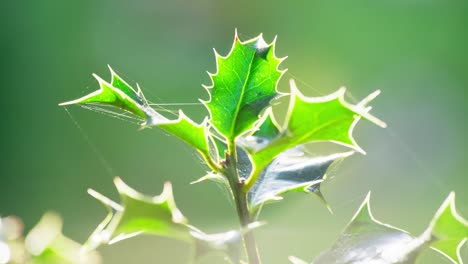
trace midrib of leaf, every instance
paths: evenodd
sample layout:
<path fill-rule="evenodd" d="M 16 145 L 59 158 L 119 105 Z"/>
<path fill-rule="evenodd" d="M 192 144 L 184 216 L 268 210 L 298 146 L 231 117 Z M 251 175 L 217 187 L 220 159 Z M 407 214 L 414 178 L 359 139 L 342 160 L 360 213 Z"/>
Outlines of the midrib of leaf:
<path fill-rule="evenodd" d="M 248 66 L 247 74 L 244 80 L 242 85 L 239 103 L 236 106 L 236 108 L 234 114 L 234 118 L 232 119 L 230 131 L 230 135 L 234 135 L 235 133 L 236 125 L 238 117 L 238 114 L 240 110 L 240 105 L 242 104 L 246 87 L 251 74 L 253 61 L 257 53 L 257 51 L 255 51 L 251 57 Z M 237 71 L 234 71 L 239 78 L 241 81 L 241 79 Z M 246 52 L 242 51 L 244 55 L 245 53 Z"/>

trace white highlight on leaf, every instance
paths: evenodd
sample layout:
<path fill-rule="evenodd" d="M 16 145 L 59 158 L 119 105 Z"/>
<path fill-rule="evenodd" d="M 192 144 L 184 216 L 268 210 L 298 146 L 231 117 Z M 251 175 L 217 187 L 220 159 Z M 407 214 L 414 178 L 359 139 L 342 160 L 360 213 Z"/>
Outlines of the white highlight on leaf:
<path fill-rule="evenodd" d="M 379 90 L 375 91 L 365 98 L 357 105 L 353 105 L 347 102 L 344 98 L 346 88 L 342 87 L 335 92 L 325 96 L 315 97 L 308 97 L 302 94 L 296 85 L 295 81 L 291 78 L 290 83 L 291 91 L 289 107 L 284 125 L 282 130 L 286 131 L 291 115 L 293 109 L 295 104 L 296 97 L 300 98 L 303 101 L 309 103 L 320 103 L 327 102 L 335 100 L 339 100 L 342 105 L 357 114 L 355 118 L 348 131 L 348 136 L 352 143 L 351 145 L 341 142 L 332 140 L 331 142 L 351 148 L 362 154 L 367 154 L 357 143 L 353 136 L 353 132 L 355 127 L 360 119 L 362 117 L 374 123 L 379 126 L 385 128 L 387 124 L 367 112 L 371 109 L 365 105 L 373 99 L 377 97 L 380 92 Z"/>
<path fill-rule="evenodd" d="M 139 231 L 137 232 L 136 232 L 128 234 L 120 234 L 114 238 L 109 241 L 108 244 L 111 245 L 129 238 L 135 237 L 145 232 L 143 231 Z"/>
<path fill-rule="evenodd" d="M 106 205 L 117 211 L 123 211 L 124 209 L 121 205 L 115 202 L 103 195 L 92 189 L 88 189 L 88 194 L 92 196 L 94 198 L 98 200 L 105 205 Z"/>
<path fill-rule="evenodd" d="M 431 232 L 436 224 L 437 221 L 446 209 L 449 207 L 452 215 L 457 221 L 468 227 L 468 220 L 465 219 L 457 212 L 455 204 L 455 192 L 452 191 L 449 195 L 444 201 L 436 213 L 428 228 L 427 232 Z M 444 252 L 436 248 L 432 247 L 431 248 L 449 259 L 452 263 L 457 264 L 463 264 L 463 261 L 461 257 L 461 249 L 468 240 L 468 236 L 460 242 L 457 247 L 456 252 L 457 257 L 459 261 L 455 260 Z"/>
<path fill-rule="evenodd" d="M 190 184 L 195 184 L 208 180 L 213 180 L 213 181 L 225 184 L 228 184 L 227 180 L 223 175 L 215 173 L 208 173 L 208 174 L 196 180 L 191 182 Z"/>
<path fill-rule="evenodd" d="M 263 38 L 263 34 L 260 34 L 258 38 L 258 40 L 256 44 L 255 45 L 256 49 L 264 49 L 270 46 L 265 42 L 265 40 Z"/>
<path fill-rule="evenodd" d="M 207 72 L 211 82 L 211 84 L 207 85 L 202 84 L 202 86 L 207 92 L 209 97 L 208 100 L 198 99 L 206 108 L 210 114 L 210 120 L 212 119 L 211 112 L 208 105 L 212 100 L 212 96 L 210 90 L 214 88 L 215 84 L 213 80 L 213 77 L 219 74 L 219 61 L 224 60 L 230 57 L 234 50 L 237 42 L 243 45 L 250 43 L 256 42 L 256 49 L 263 49 L 269 47 L 273 47 L 273 57 L 278 60 L 276 71 L 280 73 L 279 81 L 286 71 L 287 73 L 287 69 L 281 69 L 279 68 L 281 64 L 287 57 L 287 56 L 280 58 L 277 57 L 275 47 L 277 35 L 271 43 L 266 43 L 263 37 L 263 32 L 256 37 L 245 41 L 241 41 L 238 35 L 237 27 L 235 33 L 234 40 L 230 50 L 226 56 L 220 55 L 214 47 L 213 51 L 215 55 L 216 69 L 215 73 Z M 280 97 L 285 94 L 278 91 L 278 81 L 275 87 L 275 91 Z M 214 126 L 212 127 L 216 130 Z"/>
<path fill-rule="evenodd" d="M 294 264 L 308 264 L 307 262 L 303 261 L 304 260 L 298 258 L 294 256 L 289 256 L 288 259 Z"/>

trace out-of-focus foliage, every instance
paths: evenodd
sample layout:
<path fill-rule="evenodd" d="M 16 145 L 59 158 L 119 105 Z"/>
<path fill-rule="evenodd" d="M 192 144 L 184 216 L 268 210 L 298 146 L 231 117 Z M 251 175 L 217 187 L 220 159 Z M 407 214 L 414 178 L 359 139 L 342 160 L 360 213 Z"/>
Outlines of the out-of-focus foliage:
<path fill-rule="evenodd" d="M 82 252 L 80 244 L 62 234 L 62 219 L 56 213 L 48 212 L 41 219 L 33 229 L 25 236 L 23 233 L 23 225 L 20 219 L 14 216 L 0 218 L 0 263 L 21 264 L 101 264 L 101 256 L 95 251 Z"/>

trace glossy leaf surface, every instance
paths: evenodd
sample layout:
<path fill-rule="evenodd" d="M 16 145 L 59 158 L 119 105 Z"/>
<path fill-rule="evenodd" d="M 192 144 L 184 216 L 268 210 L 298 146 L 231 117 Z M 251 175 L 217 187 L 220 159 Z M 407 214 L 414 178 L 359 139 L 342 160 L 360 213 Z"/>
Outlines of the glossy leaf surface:
<path fill-rule="evenodd" d="M 419 236 L 414 236 L 405 231 L 380 222 L 373 217 L 370 208 L 369 201 L 370 193 L 351 222 L 334 245 L 327 251 L 318 256 L 313 262 L 315 264 L 359 264 L 363 263 L 376 264 L 411 264 L 415 263 L 422 250 L 432 247 L 443 254 L 452 262 L 458 264 L 463 263 L 459 251 L 468 238 L 468 222 L 459 215 L 455 209 L 454 199 L 455 195 L 451 193 L 442 205 L 436 214 L 429 227 Z M 299 259 L 292 257 L 291 260 L 294 263 L 301 263 Z"/>
<path fill-rule="evenodd" d="M 289 192 L 296 191 L 316 194 L 324 203 L 325 201 L 320 191 L 320 184 L 326 179 L 326 175 L 332 165 L 355 153 L 353 152 L 338 153 L 327 155 L 319 155 L 308 150 L 302 145 L 298 145 L 281 153 L 261 171 L 255 183 L 248 193 L 249 208 L 254 214 L 264 203 L 282 199 L 279 195 Z M 238 145 L 251 152 L 264 148 L 268 148 L 269 144 L 281 135 L 279 126 L 273 116 L 271 109 L 268 109 L 258 124 L 258 130 L 253 133 L 249 136 L 238 138 Z M 239 174 L 243 177 L 248 178 L 252 170 L 251 162 L 246 152 L 242 150 L 238 150 L 238 166 Z"/>
<path fill-rule="evenodd" d="M 210 95 L 210 101 L 204 102 L 210 113 L 211 119 L 210 121 L 217 130 L 228 139 L 233 139 L 245 131 L 251 128 L 252 124 L 257 120 L 260 113 L 277 94 L 276 86 L 283 72 L 277 68 L 282 60 L 275 57 L 275 43 L 266 44 L 261 35 L 253 39 L 242 42 L 236 34 L 232 48 L 228 55 L 223 57 L 216 53 L 216 57 L 217 69 L 215 74 L 210 74 L 212 81 L 212 86 L 206 87 Z"/>
<path fill-rule="evenodd" d="M 324 156 L 317 156 L 307 151 L 304 147 L 299 146 L 286 151 L 281 154 L 263 170 L 255 184 L 248 194 L 250 208 L 254 211 L 260 206 L 266 202 L 283 199 L 279 195 L 288 192 L 296 191 L 316 194 L 323 199 L 320 189 L 320 184 L 326 177 L 326 173 L 333 164 L 353 154 L 353 152 L 340 153 Z"/>

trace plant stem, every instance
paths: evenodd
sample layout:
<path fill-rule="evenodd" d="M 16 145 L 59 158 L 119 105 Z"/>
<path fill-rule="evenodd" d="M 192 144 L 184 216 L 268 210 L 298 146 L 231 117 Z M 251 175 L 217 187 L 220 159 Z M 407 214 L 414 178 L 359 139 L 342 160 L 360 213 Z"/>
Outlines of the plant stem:
<path fill-rule="evenodd" d="M 212 157 L 207 154 L 200 152 L 200 153 L 202 157 L 205 161 L 208 167 L 213 171 L 217 173 L 221 171 L 222 169 L 213 159 Z"/>
<path fill-rule="evenodd" d="M 259 257 L 256 241 L 253 232 L 250 230 L 248 230 L 248 226 L 251 222 L 251 217 L 250 213 L 248 209 L 247 200 L 247 193 L 243 191 L 244 179 L 239 178 L 237 167 L 237 155 L 236 146 L 233 140 L 232 142 L 228 142 L 228 152 L 226 155 L 226 161 L 225 174 L 228 180 L 233 194 L 237 212 L 242 230 L 241 230 L 244 246 L 246 250 L 248 261 L 249 264 L 261 264 L 260 255 Z"/>

